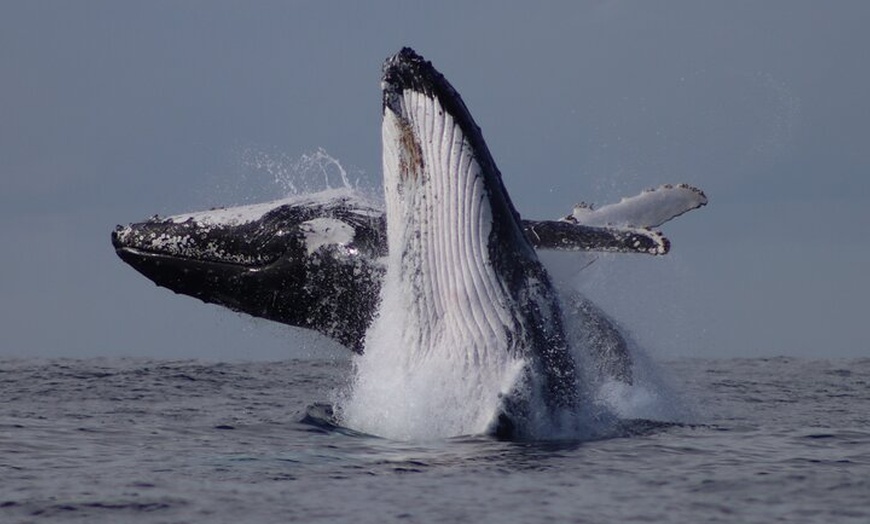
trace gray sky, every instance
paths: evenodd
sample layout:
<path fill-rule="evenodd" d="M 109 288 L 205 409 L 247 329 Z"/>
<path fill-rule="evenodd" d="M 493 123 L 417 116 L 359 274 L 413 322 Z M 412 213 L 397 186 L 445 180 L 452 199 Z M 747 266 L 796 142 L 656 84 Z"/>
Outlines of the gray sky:
<path fill-rule="evenodd" d="M 384 58 L 408 44 L 433 62 L 461 93 L 483 131 L 519 212 L 534 219 L 565 215 L 577 200 L 606 203 L 665 182 L 689 182 L 706 190 L 711 205 L 664 226 L 674 248 L 668 257 L 604 257 L 575 277 L 576 283 L 634 331 L 636 338 L 656 356 L 870 356 L 867 298 L 870 294 L 867 197 L 870 193 L 870 75 L 865 54 L 870 47 L 870 3 L 861 1 L 673 2 L 575 1 L 508 7 L 505 2 L 258 2 L 4 1 L 0 12 L 0 356 L 134 356 L 228 358 L 281 358 L 321 352 L 324 341 L 296 330 L 246 318 L 158 288 L 117 259 L 108 240 L 112 226 L 145 218 L 281 196 L 268 171 L 251 166 L 252 154 L 292 161 L 321 147 L 369 185 L 380 184 L 380 65 Z"/>

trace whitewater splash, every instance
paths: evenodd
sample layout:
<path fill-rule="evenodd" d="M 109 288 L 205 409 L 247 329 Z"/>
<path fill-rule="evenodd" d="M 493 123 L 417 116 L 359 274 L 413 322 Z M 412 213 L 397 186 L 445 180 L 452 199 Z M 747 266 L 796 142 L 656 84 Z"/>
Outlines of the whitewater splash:
<path fill-rule="evenodd" d="M 421 356 L 414 353 L 414 342 L 404 337 L 405 331 L 399 327 L 414 321 L 408 313 L 407 306 L 396 298 L 402 295 L 389 287 L 402 284 L 394 280 L 384 282 L 383 302 L 366 341 L 367 354 L 354 357 L 352 381 L 333 398 L 342 425 L 366 433 L 403 441 L 425 441 L 487 432 L 493 415 L 498 409 L 498 392 L 508 391 L 522 371 L 524 361 L 506 357 L 484 372 L 469 378 L 469 366 L 459 347 L 437 348 L 431 353 Z M 629 344 L 632 376 L 631 381 L 617 380 L 609 370 L 601 369 L 600 345 L 606 341 L 588 338 L 587 327 L 577 316 L 565 316 L 565 328 L 578 372 L 576 380 L 582 402 L 556 422 L 538 419 L 531 433 L 535 440 L 593 440 L 625 435 L 635 422 L 689 423 L 697 419 L 690 402 L 684 398 L 662 370 L 622 327 L 621 332 Z M 577 291 L 573 288 L 563 288 L 562 297 L 570 296 Z"/>
<path fill-rule="evenodd" d="M 354 359 L 354 380 L 351 390 L 339 404 L 343 424 L 363 432 L 400 440 L 424 440 L 485 432 L 498 408 L 499 393 L 510 389 L 525 364 L 520 360 L 511 358 L 505 350 L 483 356 L 485 362 L 468 363 L 463 353 L 466 348 L 445 341 L 432 347 L 432 352 L 417 352 L 418 341 L 409 340 L 408 333 L 414 329 L 425 329 L 409 311 L 397 287 L 405 284 L 394 279 L 384 281 L 381 309 L 366 339 L 366 354 Z"/>
<path fill-rule="evenodd" d="M 493 415 L 498 409 L 499 392 L 508 391 L 523 370 L 524 361 L 510 358 L 503 350 L 504 359 L 491 363 L 484 373 L 470 369 L 460 346 L 437 348 L 423 356 L 414 353 L 414 341 L 408 340 L 400 327 L 415 321 L 399 298 L 402 294 L 389 287 L 401 285 L 397 280 L 386 280 L 378 317 L 368 333 L 365 355 L 354 357 L 352 381 L 333 398 L 342 425 L 366 433 L 403 441 L 425 441 L 487 432 Z M 572 353 L 578 369 L 577 380 L 581 403 L 555 423 L 538 419 L 532 432 L 534 440 L 592 440 L 624 435 L 634 421 L 654 421 L 672 423 L 693 422 L 696 418 L 693 408 L 674 386 L 663 371 L 621 327 L 621 334 L 628 340 L 632 375 L 631 381 L 617 380 L 609 370 L 601 369 L 600 340 L 588 338 L 587 327 L 577 317 L 565 316 L 565 327 Z M 561 289 L 563 296 L 571 296 L 577 289 Z"/>
<path fill-rule="evenodd" d="M 294 156 L 282 151 L 265 148 L 247 147 L 234 154 L 238 172 L 234 178 L 237 187 L 229 189 L 234 197 L 249 195 L 244 200 L 254 202 L 270 199 L 279 199 L 337 190 L 345 190 L 356 193 L 368 200 L 382 200 L 382 194 L 378 181 L 374 180 L 363 171 L 352 166 L 348 167 L 322 147 Z"/>

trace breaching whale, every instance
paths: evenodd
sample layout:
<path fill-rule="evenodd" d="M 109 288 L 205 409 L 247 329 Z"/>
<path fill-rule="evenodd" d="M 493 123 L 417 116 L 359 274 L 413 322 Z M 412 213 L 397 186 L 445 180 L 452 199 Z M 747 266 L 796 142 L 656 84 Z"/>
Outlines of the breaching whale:
<path fill-rule="evenodd" d="M 556 290 L 527 237 L 481 133 L 462 100 L 450 83 L 428 62 L 407 47 L 385 62 L 382 82 L 383 104 L 382 139 L 388 251 L 381 309 L 366 337 L 373 341 L 358 365 L 358 373 L 363 376 L 367 367 L 391 360 L 401 361 L 403 380 L 429 384 L 423 394 L 413 399 L 414 409 L 438 412 L 446 436 L 489 431 L 500 436 L 514 437 L 532 435 L 535 417 L 551 423 L 567 412 L 573 412 L 579 401 L 578 376 L 563 325 L 562 312 Z M 352 401 L 357 404 L 378 403 L 383 386 L 358 378 Z"/>
<path fill-rule="evenodd" d="M 490 394 L 478 412 L 496 434 L 516 434 L 531 411 L 554 414 L 577 404 L 576 375 L 563 327 L 565 312 L 580 317 L 580 324 L 600 333 L 591 339 L 606 341 L 596 364 L 612 377 L 630 382 L 630 357 L 617 325 L 589 301 L 578 295 L 564 311 L 533 249 L 592 250 L 665 254 L 670 243 L 653 227 L 707 202 L 703 192 L 685 185 L 665 186 L 599 209 L 580 204 L 567 218 L 550 221 L 522 221 L 512 204 L 481 135 L 459 95 L 432 66 L 407 48 L 386 62 L 384 80 L 384 156 L 386 208 L 345 190 L 255 205 L 180 215 L 116 228 L 111 238 L 119 256 L 159 285 L 249 314 L 317 330 L 360 352 L 377 306 L 387 295 L 404 302 L 412 320 L 403 326 L 402 336 L 425 354 L 446 346 L 472 348 L 463 367 L 476 366 L 480 373 L 499 376 L 497 391 L 475 386 L 480 394 Z M 401 283 L 384 293 L 383 279 Z M 529 407 L 540 400 L 542 412 Z M 455 185 L 458 173 L 467 185 Z"/>

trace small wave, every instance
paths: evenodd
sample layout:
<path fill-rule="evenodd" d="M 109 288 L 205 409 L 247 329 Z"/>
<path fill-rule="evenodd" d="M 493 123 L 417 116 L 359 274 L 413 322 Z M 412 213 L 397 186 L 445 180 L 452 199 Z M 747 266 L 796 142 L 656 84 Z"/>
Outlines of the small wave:
<path fill-rule="evenodd" d="M 372 435 L 349 428 L 342 425 L 333 405 L 328 403 L 315 403 L 308 406 L 305 411 L 299 422 L 306 425 L 310 426 L 312 431 L 324 433 L 336 433 L 353 437 L 380 438 L 374 435 Z"/>

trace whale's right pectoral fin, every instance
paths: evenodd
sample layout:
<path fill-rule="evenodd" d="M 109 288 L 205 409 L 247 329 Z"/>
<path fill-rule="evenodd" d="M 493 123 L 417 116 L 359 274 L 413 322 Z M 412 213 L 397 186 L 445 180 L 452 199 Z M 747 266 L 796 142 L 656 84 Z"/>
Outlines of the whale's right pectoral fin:
<path fill-rule="evenodd" d="M 606 205 L 597 209 L 587 204 L 578 204 L 570 215 L 558 221 L 523 221 L 523 228 L 529 241 L 538 249 L 566 251 L 595 251 L 663 255 L 669 252 L 670 242 L 661 232 L 652 229 L 689 211 L 706 205 L 707 197 L 701 190 L 685 184 L 673 185 L 667 184 L 632 197 L 624 198 L 618 203 Z"/>
<path fill-rule="evenodd" d="M 686 184 L 671 185 L 667 184 L 643 192 L 633 197 L 623 198 L 620 202 L 603 206 L 597 209 L 587 204 L 578 204 L 570 215 L 563 219 L 571 223 L 591 226 L 626 226 L 642 228 L 654 228 L 689 211 L 707 205 L 708 199 L 702 190 Z"/>
<path fill-rule="evenodd" d="M 608 227 L 589 226 L 565 221 L 533 221 L 523 220 L 523 228 L 527 238 L 536 249 L 563 251 L 594 251 L 620 253 L 638 253 L 654 255 L 664 255 L 670 250 L 670 242 L 661 232 L 645 228 L 608 226 Z"/>

